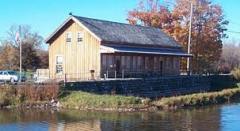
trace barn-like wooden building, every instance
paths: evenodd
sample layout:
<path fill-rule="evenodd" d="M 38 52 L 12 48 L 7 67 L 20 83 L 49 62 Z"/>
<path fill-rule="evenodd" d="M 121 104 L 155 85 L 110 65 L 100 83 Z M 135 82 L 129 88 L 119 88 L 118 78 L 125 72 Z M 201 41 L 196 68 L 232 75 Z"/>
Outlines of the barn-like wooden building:
<path fill-rule="evenodd" d="M 87 79 L 103 77 L 105 73 L 110 76 L 121 75 L 135 74 L 154 73 L 162 75 L 179 75 L 180 71 L 180 59 L 184 57 L 188 57 L 192 56 L 183 51 L 181 46 L 172 38 L 157 28 L 140 26 L 95 19 L 76 16 L 71 15 L 60 27 L 56 29 L 54 33 L 47 38 L 46 41 L 49 45 L 49 69 L 51 78 L 58 78 L 64 75 L 69 78 Z"/>

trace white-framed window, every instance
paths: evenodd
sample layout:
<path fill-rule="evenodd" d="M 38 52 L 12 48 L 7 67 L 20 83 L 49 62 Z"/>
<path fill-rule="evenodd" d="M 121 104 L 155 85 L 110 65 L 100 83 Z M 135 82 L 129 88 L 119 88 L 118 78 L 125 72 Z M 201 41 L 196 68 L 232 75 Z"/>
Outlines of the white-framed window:
<path fill-rule="evenodd" d="M 61 56 L 56 56 L 56 64 L 63 64 L 63 57 Z"/>
<path fill-rule="evenodd" d="M 84 36 L 83 32 L 78 32 L 77 35 L 77 43 L 80 44 L 83 42 L 83 38 Z"/>
<path fill-rule="evenodd" d="M 66 35 L 66 43 L 71 43 L 72 41 L 72 33 L 71 32 L 67 32 Z"/>
<path fill-rule="evenodd" d="M 56 56 L 56 74 L 62 73 L 63 71 L 63 57 L 61 56 Z"/>

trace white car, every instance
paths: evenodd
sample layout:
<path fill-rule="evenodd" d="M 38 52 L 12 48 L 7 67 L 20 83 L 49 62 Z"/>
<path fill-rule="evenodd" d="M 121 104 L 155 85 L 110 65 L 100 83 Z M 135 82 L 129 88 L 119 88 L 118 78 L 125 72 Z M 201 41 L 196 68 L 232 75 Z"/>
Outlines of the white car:
<path fill-rule="evenodd" d="M 11 82 L 12 83 L 20 81 L 19 80 L 19 74 L 18 76 L 17 72 L 8 70 L 9 71 L 0 71 L 0 81 L 7 82 Z"/>

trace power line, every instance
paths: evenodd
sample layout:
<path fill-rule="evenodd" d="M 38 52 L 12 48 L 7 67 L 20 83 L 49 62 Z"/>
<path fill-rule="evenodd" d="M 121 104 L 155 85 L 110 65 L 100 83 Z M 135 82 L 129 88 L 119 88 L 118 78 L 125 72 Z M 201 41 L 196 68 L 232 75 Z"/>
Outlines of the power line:
<path fill-rule="evenodd" d="M 240 32 L 238 31 L 227 30 L 226 32 L 238 34 L 240 34 Z"/>
<path fill-rule="evenodd" d="M 240 23 L 234 22 L 232 20 L 228 20 L 230 24 L 232 24 L 240 26 Z"/>

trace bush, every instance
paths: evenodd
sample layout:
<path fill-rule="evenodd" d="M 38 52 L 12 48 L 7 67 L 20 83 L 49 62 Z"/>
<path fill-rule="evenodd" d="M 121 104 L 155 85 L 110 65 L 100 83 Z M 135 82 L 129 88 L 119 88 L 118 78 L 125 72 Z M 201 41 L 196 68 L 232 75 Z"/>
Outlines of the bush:
<path fill-rule="evenodd" d="M 25 102 L 29 102 L 44 101 L 48 101 L 52 99 L 53 98 L 57 98 L 59 93 L 59 88 L 58 84 L 54 83 L 50 83 L 52 84 L 42 85 L 27 84 L 21 85 L 15 85 L 17 86 L 11 85 L 2 85 L 0 88 L 0 107 L 4 107 L 5 106 L 21 104 Z"/>
<path fill-rule="evenodd" d="M 58 96 L 59 91 L 59 87 L 57 83 L 50 83 L 52 84 L 40 85 L 36 85 L 30 84 L 22 85 L 17 87 L 17 95 L 20 101 L 25 101 L 23 100 L 32 101 L 47 101 L 52 99 L 53 98 L 57 98 Z"/>
<path fill-rule="evenodd" d="M 16 91 L 14 87 L 8 85 L 2 88 L 0 88 L 0 107 L 11 105 L 12 105 L 16 104 L 16 100 L 15 95 L 16 97 Z"/>
<path fill-rule="evenodd" d="M 240 81 L 240 68 L 235 68 L 231 73 L 237 81 Z"/>

